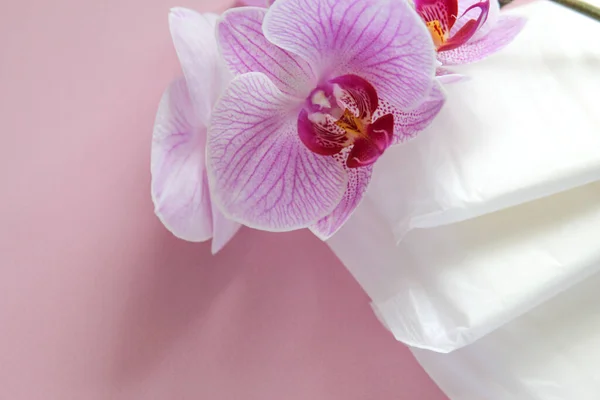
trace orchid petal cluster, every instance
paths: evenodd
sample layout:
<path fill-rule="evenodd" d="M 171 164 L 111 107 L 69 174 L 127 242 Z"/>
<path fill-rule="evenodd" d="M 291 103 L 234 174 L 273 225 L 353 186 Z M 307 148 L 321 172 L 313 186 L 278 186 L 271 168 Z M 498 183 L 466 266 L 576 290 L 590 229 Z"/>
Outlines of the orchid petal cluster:
<path fill-rule="evenodd" d="M 509 31 L 488 0 L 418 0 L 414 3 L 404 0 L 260 0 L 261 7 L 243 6 L 228 10 L 220 17 L 184 9 L 173 9 L 169 20 L 173 39 L 184 75 L 167 89 L 160 104 L 154 131 L 152 150 L 152 193 L 157 215 L 172 233 L 186 240 L 201 241 L 213 238 L 213 252 L 218 251 L 235 233 L 240 225 L 276 232 L 306 228 L 325 241 L 344 224 L 365 196 L 376 161 L 391 147 L 408 141 L 428 126 L 442 108 L 445 98 L 441 83 L 456 75 L 442 66 L 477 60 L 500 48 L 498 36 Z"/>
<path fill-rule="evenodd" d="M 500 50 L 510 43 L 522 29 L 525 23 L 525 18 L 509 15 L 500 15 L 499 3 L 495 0 L 415 0 L 414 7 L 425 23 L 430 32 L 438 53 L 438 59 L 440 63 L 437 73 L 443 83 L 448 83 L 456 81 L 456 74 L 443 66 L 466 64 L 479 61 Z"/>
<path fill-rule="evenodd" d="M 231 75 L 221 61 L 214 32 L 218 14 L 201 14 L 185 9 L 173 9 L 169 17 L 170 29 L 184 75 L 169 86 L 161 99 L 155 122 L 152 141 L 151 164 L 152 181 L 151 192 L 156 214 L 164 225 L 176 236 L 188 241 L 201 242 L 212 238 L 212 252 L 217 253 L 239 229 L 240 224 L 228 218 L 212 204 L 206 169 L 206 151 L 207 131 L 214 103 L 231 79 Z"/>

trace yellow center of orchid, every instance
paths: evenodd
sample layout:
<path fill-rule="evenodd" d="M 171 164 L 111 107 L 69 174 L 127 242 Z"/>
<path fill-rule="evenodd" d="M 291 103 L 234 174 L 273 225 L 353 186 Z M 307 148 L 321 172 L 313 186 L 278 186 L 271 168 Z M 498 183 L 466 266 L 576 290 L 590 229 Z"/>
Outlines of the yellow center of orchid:
<path fill-rule="evenodd" d="M 439 20 L 434 20 L 426 22 L 426 24 L 428 29 L 432 37 L 436 49 L 443 45 L 447 39 L 447 35 L 442 26 Z"/>
<path fill-rule="evenodd" d="M 364 123 L 368 123 L 371 121 L 364 121 L 359 118 L 353 114 L 350 110 L 346 109 L 341 117 L 334 123 L 339 127 L 343 129 L 346 133 L 346 137 L 350 140 L 350 143 L 359 138 L 364 138 L 368 136 L 365 128 Z"/>

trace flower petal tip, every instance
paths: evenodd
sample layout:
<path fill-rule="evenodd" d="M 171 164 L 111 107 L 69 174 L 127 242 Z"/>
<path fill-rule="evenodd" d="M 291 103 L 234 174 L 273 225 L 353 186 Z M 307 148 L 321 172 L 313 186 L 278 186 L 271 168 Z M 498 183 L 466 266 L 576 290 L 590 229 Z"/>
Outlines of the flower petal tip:
<path fill-rule="evenodd" d="M 195 11 L 184 7 L 174 7 L 169 10 L 169 19 L 170 21 L 176 19 L 190 17 L 188 16 L 195 14 L 199 14 Z"/>
<path fill-rule="evenodd" d="M 308 229 L 320 240 L 324 242 L 325 242 L 331 238 L 339 229 L 339 228 L 334 231 L 333 231 L 319 227 L 320 226 L 316 224 L 314 225 L 309 227 Z"/>
<path fill-rule="evenodd" d="M 211 249 L 213 255 L 217 253 L 234 237 L 241 227 L 242 225 L 228 218 L 219 210 L 213 206 L 212 212 L 213 230 Z"/>

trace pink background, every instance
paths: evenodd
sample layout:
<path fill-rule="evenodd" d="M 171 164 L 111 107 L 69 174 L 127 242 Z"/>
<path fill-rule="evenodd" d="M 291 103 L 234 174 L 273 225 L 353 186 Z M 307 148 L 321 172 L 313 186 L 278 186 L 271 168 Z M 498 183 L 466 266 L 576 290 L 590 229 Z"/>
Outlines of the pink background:
<path fill-rule="evenodd" d="M 154 115 L 162 90 L 179 71 L 167 28 L 168 7 L 178 5 L 217 10 L 219 5 L 208 1 L 138 0 L 87 1 L 77 0 L 22 0 L 3 3 L 0 15 L 0 123 L 2 138 L 0 149 L 0 324 L 0 399 L 20 400 L 169 399 L 341 399 L 348 400 L 445 399 L 403 346 L 395 341 L 373 316 L 364 293 L 324 244 L 305 231 L 278 235 L 243 229 L 223 253 L 211 258 L 208 244 L 190 244 L 174 239 L 154 217 L 149 192 L 149 145 Z"/>

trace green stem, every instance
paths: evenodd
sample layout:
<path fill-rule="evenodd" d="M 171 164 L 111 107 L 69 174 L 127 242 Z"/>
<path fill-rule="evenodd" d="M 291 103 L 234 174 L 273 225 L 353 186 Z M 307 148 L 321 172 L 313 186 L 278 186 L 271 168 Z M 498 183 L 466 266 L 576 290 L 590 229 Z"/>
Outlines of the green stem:
<path fill-rule="evenodd" d="M 597 21 L 600 21 L 600 8 L 586 2 L 579 0 L 549 0 L 577 12 L 587 16 Z"/>

